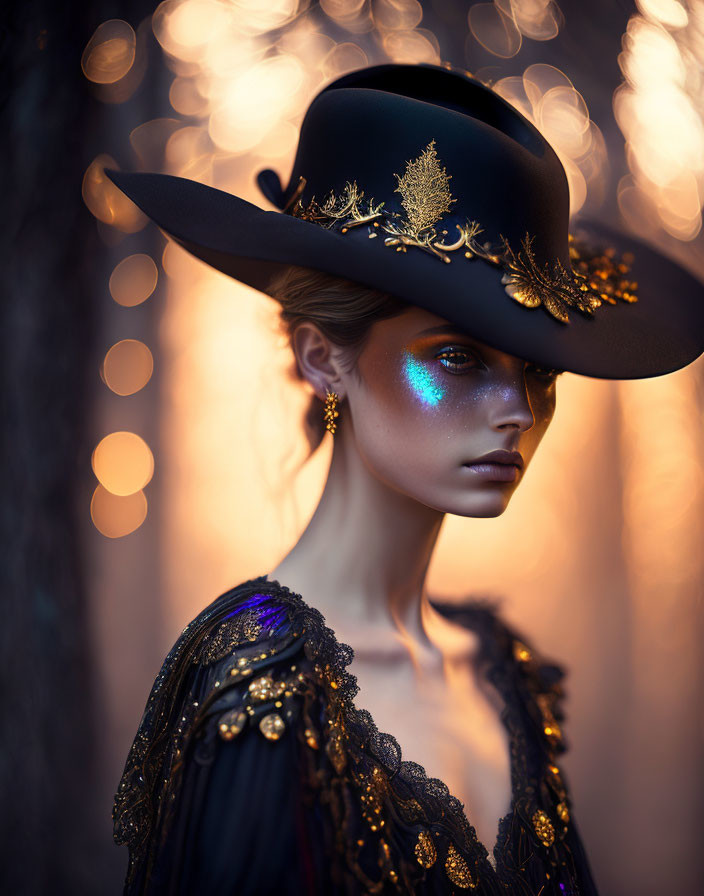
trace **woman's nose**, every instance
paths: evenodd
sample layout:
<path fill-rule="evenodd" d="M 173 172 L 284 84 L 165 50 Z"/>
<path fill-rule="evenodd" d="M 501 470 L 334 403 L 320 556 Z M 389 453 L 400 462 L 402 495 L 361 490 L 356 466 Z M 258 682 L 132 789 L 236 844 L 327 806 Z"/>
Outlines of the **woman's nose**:
<path fill-rule="evenodd" d="M 491 427 L 500 430 L 514 428 L 522 432 L 531 428 L 535 422 L 535 417 L 532 409 L 523 371 L 502 378 L 493 390 L 490 397 L 489 414 Z"/>

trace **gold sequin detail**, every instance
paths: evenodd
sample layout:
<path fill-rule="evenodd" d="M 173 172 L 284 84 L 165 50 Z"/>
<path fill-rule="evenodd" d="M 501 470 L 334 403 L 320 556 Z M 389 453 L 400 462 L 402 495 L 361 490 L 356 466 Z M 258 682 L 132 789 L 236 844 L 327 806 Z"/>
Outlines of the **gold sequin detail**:
<path fill-rule="evenodd" d="M 223 620 L 213 631 L 211 637 L 207 639 L 200 651 L 198 662 L 205 665 L 213 663 L 234 652 L 243 640 L 256 641 L 263 631 L 256 610 L 248 610 L 240 613 L 233 618 Z"/>
<path fill-rule="evenodd" d="M 271 741 L 275 741 L 279 739 L 285 730 L 285 724 L 279 713 L 270 713 L 262 717 L 259 723 L 259 727 L 264 737 Z"/>
<path fill-rule="evenodd" d="M 545 735 L 554 743 L 562 739 L 562 732 L 560 726 L 554 716 L 552 711 L 553 695 L 541 693 L 536 695 L 536 700 L 540 709 L 543 719 L 543 730 Z"/>
<path fill-rule="evenodd" d="M 324 748 L 337 774 L 341 774 L 346 764 L 346 754 L 344 744 L 344 728 L 341 718 L 336 721 L 330 720 L 330 726 L 329 737 Z"/>
<path fill-rule="evenodd" d="M 553 844 L 555 837 L 555 833 L 553 825 L 546 813 L 541 809 L 535 811 L 531 819 L 535 832 L 545 847 L 549 847 Z"/>
<path fill-rule="evenodd" d="M 319 749 L 319 744 L 316 736 L 314 732 L 310 729 L 306 728 L 304 732 L 305 739 L 307 744 L 310 748 L 315 750 Z"/>
<path fill-rule="evenodd" d="M 445 863 L 445 872 L 452 883 L 462 889 L 475 889 L 477 885 L 469 870 L 467 863 L 457 851 L 452 843 L 449 848 Z"/>
<path fill-rule="evenodd" d="M 428 869 L 432 867 L 436 861 L 437 857 L 437 853 L 435 845 L 430 834 L 426 831 L 421 831 L 418 835 L 414 849 L 414 853 L 417 861 L 423 868 Z"/>
<path fill-rule="evenodd" d="M 271 676 L 268 674 L 259 677 L 251 681 L 248 687 L 249 693 L 253 701 L 265 701 L 273 698 L 275 693 L 273 683 Z"/>
<path fill-rule="evenodd" d="M 362 808 L 362 816 L 370 825 L 371 831 L 376 831 L 378 827 L 383 827 L 385 822 L 382 817 L 384 800 L 387 789 L 387 779 L 378 766 L 374 766 L 371 776 L 366 776 L 366 782 L 360 794 L 360 801 Z"/>
<path fill-rule="evenodd" d="M 251 699 L 256 702 L 262 702 L 275 699 L 281 697 L 285 692 L 288 684 L 284 681 L 273 681 L 270 672 L 251 681 L 248 688 Z"/>
<path fill-rule="evenodd" d="M 570 233 L 569 238 L 569 251 L 571 263 L 574 270 L 585 278 L 589 288 L 600 296 L 602 301 L 615 306 L 617 299 L 630 303 L 637 301 L 637 282 L 626 278 L 634 259 L 633 252 L 624 252 L 618 261 L 614 248 L 608 248 L 601 252 L 590 251 Z"/>
<path fill-rule="evenodd" d="M 569 810 L 566 802 L 562 801 L 557 804 L 556 809 L 559 818 L 565 823 L 569 822 Z"/>
<path fill-rule="evenodd" d="M 252 642 L 256 641 L 262 631 L 262 627 L 254 612 L 248 611 L 252 614 L 246 617 L 243 623 L 243 628 L 244 634 L 247 640 Z"/>
<path fill-rule="evenodd" d="M 532 653 L 528 647 L 524 643 L 517 639 L 514 639 L 513 644 L 513 653 L 514 659 L 520 662 L 530 662 L 533 658 Z"/>
<path fill-rule="evenodd" d="M 245 725 L 248 714 L 241 710 L 233 709 L 223 714 L 218 721 L 218 731 L 221 738 L 226 741 L 232 740 L 241 732 Z"/>

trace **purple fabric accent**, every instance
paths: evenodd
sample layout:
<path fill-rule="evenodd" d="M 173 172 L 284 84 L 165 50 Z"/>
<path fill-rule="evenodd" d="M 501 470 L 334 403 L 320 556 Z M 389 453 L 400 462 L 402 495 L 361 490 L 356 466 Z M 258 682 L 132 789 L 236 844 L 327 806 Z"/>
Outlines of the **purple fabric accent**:
<path fill-rule="evenodd" d="M 257 615 L 257 620 L 264 629 L 270 630 L 278 627 L 286 620 L 286 609 L 279 605 L 261 607 L 265 602 L 274 600 L 271 594 L 253 594 L 248 598 L 235 610 L 228 614 L 225 618 L 230 618 L 246 611 L 260 609 Z"/>

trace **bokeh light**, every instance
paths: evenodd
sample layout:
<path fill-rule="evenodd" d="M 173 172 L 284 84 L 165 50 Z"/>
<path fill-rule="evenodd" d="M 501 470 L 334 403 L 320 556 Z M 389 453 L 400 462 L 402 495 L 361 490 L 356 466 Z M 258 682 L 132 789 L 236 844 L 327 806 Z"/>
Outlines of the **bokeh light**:
<path fill-rule="evenodd" d="M 148 506 L 146 497 L 141 490 L 126 496 L 118 496 L 106 490 L 100 483 L 95 489 L 91 500 L 90 511 L 92 521 L 98 531 L 103 535 L 109 538 L 121 538 L 137 530 L 142 524 L 146 518 Z"/>
<path fill-rule="evenodd" d="M 153 357 L 151 352 L 145 344 L 139 340 L 131 339 L 124 339 L 112 346 L 106 354 L 102 366 L 102 377 L 107 386 L 115 393 L 122 396 L 132 395 L 142 389 L 150 379 L 153 371 Z"/>
<path fill-rule="evenodd" d="M 82 187 L 83 199 L 90 212 L 99 220 L 114 227 L 120 231 L 132 234 L 142 229 L 147 224 L 147 217 L 106 177 L 105 168 L 117 170 L 118 167 L 114 159 L 108 155 L 101 154 L 89 165 L 84 176 Z"/>
<path fill-rule="evenodd" d="M 629 225 L 640 234 L 653 236 L 660 227 L 678 240 L 692 241 L 701 231 L 704 196 L 704 107 L 701 102 L 704 59 L 704 0 L 689 0 L 688 4 L 656 0 L 638 2 L 640 13 L 630 17 L 618 61 L 625 80 L 614 93 L 613 104 L 615 117 L 626 140 L 626 158 L 630 171 L 618 185 L 619 209 Z"/>
<path fill-rule="evenodd" d="M 98 27 L 84 50 L 81 63 L 86 78 L 97 84 L 112 84 L 125 77 L 134 63 L 136 51 L 136 34 L 130 25 L 125 21 L 114 19 L 105 22 Z"/>
<path fill-rule="evenodd" d="M 522 44 L 522 36 L 512 16 L 504 13 L 502 9 L 493 3 L 479 3 L 471 6 L 468 15 L 468 24 L 471 33 L 479 44 L 493 54 L 501 58 L 511 58 L 519 52 Z"/>
<path fill-rule="evenodd" d="M 140 490 L 151 480 L 154 469 L 154 461 L 152 453 L 145 441 L 135 433 L 127 431 L 117 431 L 109 434 L 103 438 L 94 450 L 92 458 L 93 471 L 101 484 L 114 495 L 123 496 L 130 495 Z"/>
<path fill-rule="evenodd" d="M 570 215 L 577 214 L 591 197 L 596 205 L 603 198 L 608 172 L 608 159 L 605 143 L 600 130 L 590 118 L 585 101 L 565 73 L 550 65 L 539 63 L 528 67 L 521 76 L 510 76 L 499 80 L 492 87 L 533 122 L 554 148 L 564 166 L 570 189 Z"/>
<path fill-rule="evenodd" d="M 140 304 L 150 297 L 156 288 L 158 277 L 157 267 L 152 258 L 145 254 L 138 253 L 128 256 L 117 264 L 112 273 L 109 280 L 109 290 L 114 300 L 119 304 L 126 307 L 132 307 Z"/>
<path fill-rule="evenodd" d="M 557 4 L 551 0 L 494 0 L 494 2 L 473 3 L 468 12 L 468 23 L 470 32 L 476 41 L 492 54 L 502 58 L 510 58 L 516 55 L 521 48 L 524 36 L 537 41 L 547 41 L 556 37 L 560 29 L 562 21 L 562 14 Z"/>

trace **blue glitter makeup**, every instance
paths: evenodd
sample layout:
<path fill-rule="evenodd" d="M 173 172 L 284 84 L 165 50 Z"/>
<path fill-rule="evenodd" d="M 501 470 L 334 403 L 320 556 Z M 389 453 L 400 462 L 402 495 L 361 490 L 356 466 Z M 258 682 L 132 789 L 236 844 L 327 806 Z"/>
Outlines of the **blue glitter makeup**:
<path fill-rule="evenodd" d="M 403 368 L 406 379 L 411 388 L 424 404 L 432 406 L 437 405 L 445 394 L 445 390 L 429 370 L 408 352 L 405 352 Z"/>

